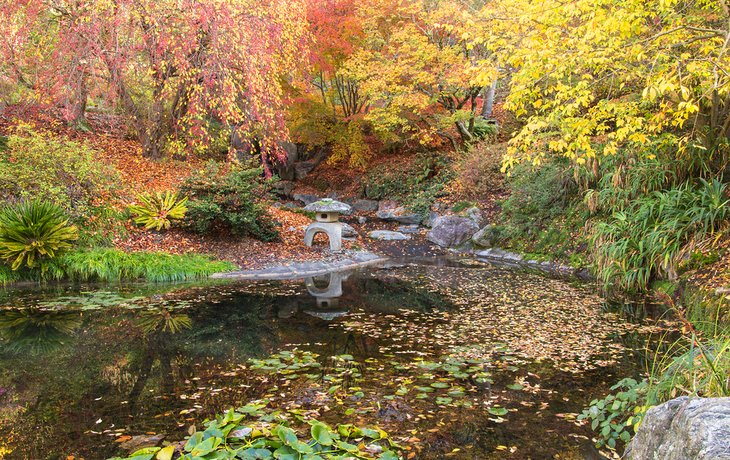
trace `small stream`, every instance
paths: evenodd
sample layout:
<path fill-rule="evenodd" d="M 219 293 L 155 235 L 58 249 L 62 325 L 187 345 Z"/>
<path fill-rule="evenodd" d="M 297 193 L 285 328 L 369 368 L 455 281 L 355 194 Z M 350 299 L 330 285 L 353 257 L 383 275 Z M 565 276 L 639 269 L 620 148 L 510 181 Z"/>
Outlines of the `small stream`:
<path fill-rule="evenodd" d="M 562 458 L 602 458 L 593 447 L 591 430 L 574 419 L 592 398 L 604 395 L 619 378 L 640 374 L 646 337 L 652 329 L 647 319 L 629 319 L 594 293 L 592 286 L 482 264 L 421 260 L 306 280 L 267 282 L 213 282 L 165 285 L 142 284 L 4 289 L 0 295 L 0 458 L 75 458 L 98 459 L 127 454 L 130 441 L 154 436 L 171 442 L 184 439 L 191 425 L 201 426 L 206 417 L 253 400 L 267 398 L 269 408 L 329 422 L 378 426 L 421 459 Z"/>

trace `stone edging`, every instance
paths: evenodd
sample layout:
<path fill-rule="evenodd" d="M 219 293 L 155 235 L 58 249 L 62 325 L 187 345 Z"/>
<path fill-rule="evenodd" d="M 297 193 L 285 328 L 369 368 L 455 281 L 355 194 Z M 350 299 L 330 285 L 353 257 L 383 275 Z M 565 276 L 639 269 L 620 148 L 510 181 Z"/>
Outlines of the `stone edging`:
<path fill-rule="evenodd" d="M 499 265 L 522 268 L 535 269 L 552 275 L 576 277 L 587 281 L 595 279 L 591 273 L 585 268 L 576 268 L 548 261 L 540 262 L 536 260 L 527 260 L 519 254 L 507 251 L 497 248 L 491 248 L 473 253 L 477 259 Z"/>
<path fill-rule="evenodd" d="M 285 280 L 305 278 L 324 275 L 333 272 L 348 270 L 382 263 L 390 259 L 370 252 L 360 252 L 342 260 L 328 261 L 298 262 L 290 265 L 286 265 L 254 270 L 246 270 L 213 274 L 209 278 L 220 279 L 257 280 Z"/>

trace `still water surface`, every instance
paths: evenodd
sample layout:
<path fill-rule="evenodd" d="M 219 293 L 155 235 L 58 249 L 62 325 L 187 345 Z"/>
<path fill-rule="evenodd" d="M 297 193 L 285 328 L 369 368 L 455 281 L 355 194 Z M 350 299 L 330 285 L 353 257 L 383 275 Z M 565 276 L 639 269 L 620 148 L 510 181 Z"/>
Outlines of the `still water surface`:
<path fill-rule="evenodd" d="M 221 411 L 267 397 L 270 407 L 314 417 L 330 423 L 346 422 L 380 426 L 418 455 L 414 458 L 599 458 L 590 441 L 591 431 L 575 422 L 575 417 L 592 398 L 603 395 L 619 378 L 639 373 L 647 328 L 612 311 L 590 286 L 482 265 L 420 263 L 295 281 L 210 283 L 187 285 L 72 286 L 3 290 L 0 295 L 0 450 L 6 458 L 106 458 L 127 453 L 125 441 L 136 436 L 158 437 L 170 442 L 182 440 L 190 427 Z M 283 351 L 293 352 L 273 359 L 299 367 L 294 361 L 314 356 L 322 367 L 299 372 L 252 369 L 251 358 L 265 359 Z"/>

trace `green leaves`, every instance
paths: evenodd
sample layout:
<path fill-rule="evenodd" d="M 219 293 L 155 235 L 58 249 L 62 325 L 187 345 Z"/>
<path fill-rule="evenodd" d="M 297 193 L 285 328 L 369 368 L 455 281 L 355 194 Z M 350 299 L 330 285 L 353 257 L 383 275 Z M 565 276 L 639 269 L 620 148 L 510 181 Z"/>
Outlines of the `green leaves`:
<path fill-rule="evenodd" d="M 331 446 L 334 441 L 329 429 L 326 425 L 319 423 L 314 423 L 311 428 L 311 434 L 312 438 L 320 444 L 326 446 Z"/>
<path fill-rule="evenodd" d="M 136 198 L 142 204 L 129 206 L 129 211 L 136 215 L 134 222 L 145 227 L 146 230 L 154 229 L 158 231 L 169 229 L 171 225 L 171 221 L 183 219 L 187 210 L 186 204 L 189 198 L 185 197 L 178 199 L 177 193 L 171 191 L 167 191 L 163 193 L 140 195 Z"/>
<path fill-rule="evenodd" d="M 192 433 L 183 447 L 185 460 L 202 459 L 217 459 L 240 458 L 244 460 L 267 460 L 271 459 L 286 460 L 322 460 L 333 458 L 355 457 L 359 459 L 377 458 L 382 459 L 398 459 L 397 454 L 392 449 L 387 433 L 378 428 L 361 428 L 350 425 L 338 425 L 334 430 L 324 423 L 314 420 L 309 421 L 311 438 L 307 440 L 301 439 L 293 428 L 284 424 L 284 420 L 275 413 L 261 416 L 261 419 L 274 420 L 280 422 L 271 426 L 270 422 L 252 424 L 244 426 L 238 424 L 246 415 L 232 409 L 207 423 L 205 431 Z M 125 460 L 168 460 L 165 456 L 173 453 L 170 446 L 162 449 L 158 448 L 143 449 L 134 453 Z M 251 403 L 247 406 L 249 414 L 263 406 L 258 403 Z M 384 441 L 386 445 L 376 444 Z"/>
<path fill-rule="evenodd" d="M 72 247 L 72 242 L 78 238 L 78 229 L 69 223 L 62 208 L 51 203 L 36 200 L 23 202 L 16 205 L 4 208 L 0 213 L 0 257 L 11 264 L 12 269 L 16 270 L 24 266 L 30 268 L 38 266 L 42 261 L 55 258 L 60 253 Z"/>
<path fill-rule="evenodd" d="M 600 437 L 598 443 L 599 447 L 605 445 L 612 449 L 616 447 L 617 441 L 628 442 L 631 437 L 631 433 L 637 427 L 647 408 L 638 403 L 639 399 L 645 398 L 649 382 L 645 380 L 639 382 L 630 378 L 625 378 L 610 388 L 614 390 L 620 390 L 614 394 L 610 394 L 601 400 L 592 400 L 589 407 L 578 416 L 578 420 L 591 420 L 591 428 L 599 433 Z"/>

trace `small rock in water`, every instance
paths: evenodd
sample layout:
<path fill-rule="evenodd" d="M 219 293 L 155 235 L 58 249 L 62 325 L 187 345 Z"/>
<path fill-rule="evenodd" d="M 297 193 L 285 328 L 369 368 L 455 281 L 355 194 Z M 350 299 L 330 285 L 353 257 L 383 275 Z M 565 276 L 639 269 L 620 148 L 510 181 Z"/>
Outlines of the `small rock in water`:
<path fill-rule="evenodd" d="M 156 435 L 138 435 L 134 436 L 130 439 L 120 444 L 120 447 L 124 449 L 132 452 L 140 449 L 146 447 L 157 447 L 164 438 L 166 436 L 162 434 L 158 434 Z"/>
<path fill-rule="evenodd" d="M 407 240 L 411 237 L 400 232 L 384 230 L 375 230 L 368 233 L 368 237 L 372 239 L 383 240 L 388 241 L 403 240 Z"/>

